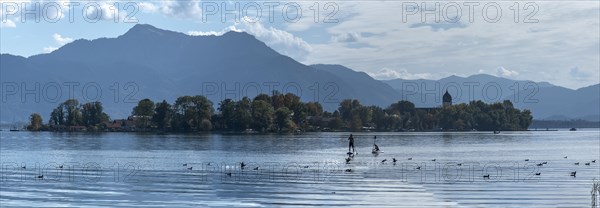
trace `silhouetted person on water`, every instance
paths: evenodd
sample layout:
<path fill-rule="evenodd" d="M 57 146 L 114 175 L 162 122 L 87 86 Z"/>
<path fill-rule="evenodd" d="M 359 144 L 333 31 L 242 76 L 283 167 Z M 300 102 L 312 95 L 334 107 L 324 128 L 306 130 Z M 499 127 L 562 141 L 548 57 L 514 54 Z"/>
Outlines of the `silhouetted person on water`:
<path fill-rule="evenodd" d="M 355 151 L 354 143 L 354 139 L 352 134 L 351 133 L 348 139 L 349 141 L 349 152 L 350 152 L 354 153 Z"/>
<path fill-rule="evenodd" d="M 375 152 L 379 152 L 380 150 L 378 146 L 378 144 L 377 146 L 375 142 L 376 140 L 376 136 L 374 136 L 373 150 L 371 151 L 375 153 Z"/>

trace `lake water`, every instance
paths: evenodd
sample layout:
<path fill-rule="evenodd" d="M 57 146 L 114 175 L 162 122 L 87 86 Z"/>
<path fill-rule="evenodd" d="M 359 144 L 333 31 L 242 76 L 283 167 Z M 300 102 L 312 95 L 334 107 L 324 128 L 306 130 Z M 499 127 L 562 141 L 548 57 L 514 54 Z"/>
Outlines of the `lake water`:
<path fill-rule="evenodd" d="M 126 133 L 104 133 L 100 134 L 33 132 L 0 132 L 0 158 L 1 162 L 0 203 L 1 207 L 104 207 L 108 206 L 135 207 L 165 206 L 170 207 L 276 207 L 290 205 L 296 206 L 409 207 L 590 207 L 592 180 L 600 178 L 600 133 L 597 128 L 591 130 L 544 132 L 504 132 L 497 134 L 479 132 L 457 133 L 355 133 L 358 154 L 349 164 L 345 163 L 348 133 L 308 133 L 300 135 L 146 135 Z M 378 155 L 370 154 L 374 134 L 378 138 L 377 143 L 384 152 Z M 243 170 L 240 166 L 240 161 L 248 164 Z M 570 171 L 577 171 L 576 177 L 570 177 Z M 395 164 L 391 161 L 393 157 L 398 160 Z M 535 164 L 548 162 L 540 167 Z M 586 166 L 592 160 L 598 161 Z"/>

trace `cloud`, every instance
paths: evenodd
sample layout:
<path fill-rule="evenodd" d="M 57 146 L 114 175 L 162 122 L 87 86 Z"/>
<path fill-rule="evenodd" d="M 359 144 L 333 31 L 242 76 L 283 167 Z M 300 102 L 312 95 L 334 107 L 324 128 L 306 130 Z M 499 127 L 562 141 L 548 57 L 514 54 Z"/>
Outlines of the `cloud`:
<path fill-rule="evenodd" d="M 200 0 L 162 0 L 164 1 L 149 2 L 151 1 L 137 3 L 143 12 L 150 13 L 159 13 L 171 17 L 175 17 L 185 19 L 198 19 L 202 17 L 202 10 L 200 4 Z"/>
<path fill-rule="evenodd" d="M 7 9 L 5 8 L 14 3 L 18 5 L 16 13 L 9 16 L 14 17 L 14 21 L 8 20 L 7 23 L 0 22 L 0 26 L 10 26 L 14 27 L 15 22 L 31 22 L 36 21 L 36 18 L 41 19 L 41 22 L 50 23 L 58 22 L 66 18 L 75 16 L 75 21 L 87 21 L 106 20 L 110 21 L 119 18 L 119 20 L 123 20 L 128 14 L 121 10 L 123 4 L 116 0 L 81 1 L 63 0 L 19 0 L 12 2 L 7 2 L 7 5 L 2 4 L 2 8 L 0 11 L 0 15 L 4 16 L 1 11 Z M 28 10 L 28 15 L 20 15 L 24 10 Z M 91 20 L 83 20 L 83 15 L 84 15 Z M 115 3 L 118 3 L 122 6 L 115 6 Z M 74 14 L 70 14 L 70 12 L 74 12 Z"/>
<path fill-rule="evenodd" d="M 9 16 L 5 17 L 5 16 L 3 12 L 7 10 L 8 10 L 5 5 L 1 5 L 0 8 L 0 28 L 15 28 L 16 26 L 15 22 L 13 20 L 9 19 Z"/>
<path fill-rule="evenodd" d="M 64 37 L 61 35 L 56 33 L 53 36 L 53 40 L 54 38 L 55 42 L 61 46 L 62 46 L 69 43 L 73 41 L 73 39 L 72 38 Z"/>
<path fill-rule="evenodd" d="M 219 36 L 231 31 L 238 32 L 246 32 L 254 36 L 259 40 L 278 52 L 284 55 L 289 56 L 298 61 L 304 60 L 307 55 L 312 51 L 312 46 L 302 39 L 288 32 L 272 27 L 265 27 L 261 22 L 247 22 L 243 21 L 242 23 L 236 23 L 220 31 L 188 31 L 187 34 L 191 36 L 208 36 L 212 35 Z"/>
<path fill-rule="evenodd" d="M 216 36 L 220 36 L 226 33 L 231 31 L 238 32 L 242 32 L 242 30 L 237 28 L 236 27 L 237 24 L 230 26 L 220 31 L 188 31 L 187 34 L 191 36 L 212 36 L 210 35 Z"/>
<path fill-rule="evenodd" d="M 44 47 L 43 50 L 45 53 L 50 53 L 58 49 L 58 47 L 48 46 L 49 47 Z"/>
<path fill-rule="evenodd" d="M 248 22 L 243 22 L 243 30 L 253 35 L 258 39 L 264 42 L 271 47 L 280 53 L 291 57 L 297 60 L 301 61 L 305 59 L 308 54 L 312 51 L 312 47 L 307 42 L 300 38 L 295 36 L 292 34 L 283 30 L 280 30 L 273 27 L 266 27 L 259 22 L 252 23 Z"/>
<path fill-rule="evenodd" d="M 0 28 L 16 28 L 16 26 L 15 22 L 9 19 L 5 20 L 0 21 Z"/>
<path fill-rule="evenodd" d="M 497 76 L 502 77 L 514 77 L 520 74 L 518 72 L 513 70 L 509 70 L 501 66 L 497 68 L 496 72 Z"/>
<path fill-rule="evenodd" d="M 403 9 L 402 2 L 387 1 L 375 4 L 354 1 L 339 2 L 340 10 L 351 14 L 337 24 L 326 25 L 325 35 L 318 34 L 307 37 L 326 37 L 325 41 L 319 40 L 310 43 L 314 49 L 307 58 L 307 64 L 325 63 L 332 64 L 341 64 L 354 69 L 382 69 L 386 67 L 392 69 L 404 68 L 414 72 L 436 75 L 443 69 L 456 74 L 471 75 L 481 69 L 487 69 L 482 73 L 513 78 L 522 78 L 534 81 L 550 81 L 554 84 L 574 88 L 599 83 L 599 21 L 600 5 L 587 2 L 536 2 L 535 5 L 544 8 L 544 12 L 535 14 L 532 18 L 541 20 L 535 24 L 522 24 L 523 17 L 517 25 L 513 18 L 503 16 L 499 22 L 493 23 L 486 22 L 480 9 L 474 9 L 473 21 L 469 21 L 469 16 L 464 7 L 461 20 L 456 23 L 447 23 L 443 20 L 439 23 L 421 24 L 421 14 L 412 15 L 404 23 L 401 15 L 394 15 Z M 364 35 L 357 41 L 370 47 L 355 48 L 353 44 L 330 41 L 342 39 L 349 31 Z M 576 80 L 572 75 L 582 76 L 581 71 L 588 73 L 588 80 Z M 497 2 L 504 8 L 511 7 L 511 2 Z M 580 68 L 570 75 L 570 70 L 575 64 Z M 377 34 L 377 37 L 367 37 L 366 33 Z M 436 3 L 425 2 L 428 7 Z M 427 20 L 433 20 L 431 14 Z M 562 40 L 571 40 L 568 44 Z M 499 65 L 507 68 L 498 69 Z M 309 31 L 319 31 L 318 28 Z"/>
<path fill-rule="evenodd" d="M 436 31 L 445 30 L 443 31 L 448 30 L 456 28 L 464 28 L 468 26 L 466 25 L 459 21 L 460 22 L 452 23 L 445 22 L 435 23 L 418 23 L 410 25 L 410 28 L 429 27 L 431 28 L 431 31 L 438 32 Z"/>
<path fill-rule="evenodd" d="M 374 73 L 368 73 L 370 76 L 374 78 L 380 80 L 382 80 L 399 79 L 397 78 L 410 80 L 419 79 L 431 79 L 435 77 L 430 73 L 409 73 L 407 69 L 393 70 L 388 68 L 384 68 Z"/>
<path fill-rule="evenodd" d="M 361 35 L 358 33 L 344 33 L 346 34 L 341 34 L 333 36 L 332 37 L 332 41 L 335 42 L 347 43 L 356 42 L 361 38 Z"/>
<path fill-rule="evenodd" d="M 277 29 L 273 27 L 266 27 L 259 22 L 253 23 L 247 22 L 243 22 L 244 30 L 253 35 L 258 39 L 266 43 L 273 48 L 283 54 L 286 55 L 303 60 L 306 55 L 312 51 L 312 47 L 308 43 L 302 39 L 286 31 Z"/>
<path fill-rule="evenodd" d="M 222 31 L 219 32 L 215 31 L 206 31 L 208 32 L 200 31 L 188 31 L 187 34 L 191 36 L 212 36 L 210 35 L 216 36 L 220 36 L 224 34 L 224 32 Z"/>
<path fill-rule="evenodd" d="M 56 33 L 52 36 L 54 40 L 54 42 L 59 46 L 48 46 L 43 48 L 43 50 L 45 53 L 49 53 L 56 50 L 61 47 L 71 42 L 73 42 L 73 39 L 68 37 L 64 37 L 61 35 L 57 33 Z"/>
<path fill-rule="evenodd" d="M 142 12 L 151 13 L 157 12 L 159 11 L 159 7 L 152 3 L 148 2 L 139 2 L 137 4 Z"/>
<path fill-rule="evenodd" d="M 89 17 L 92 21 L 99 20 L 104 20 L 109 21 L 117 19 L 118 20 L 123 20 L 128 17 L 127 13 L 123 11 L 119 11 L 119 8 L 114 6 L 116 4 L 112 1 L 94 1 L 92 2 L 94 6 L 90 6 L 86 7 L 85 13 L 86 17 Z M 135 20 L 135 17 L 131 18 Z"/>
<path fill-rule="evenodd" d="M 577 67 L 573 67 L 575 68 L 571 68 L 569 72 L 570 75 L 575 78 L 586 78 L 592 75 L 590 75 L 590 74 L 584 71 L 579 70 L 579 68 Z"/>

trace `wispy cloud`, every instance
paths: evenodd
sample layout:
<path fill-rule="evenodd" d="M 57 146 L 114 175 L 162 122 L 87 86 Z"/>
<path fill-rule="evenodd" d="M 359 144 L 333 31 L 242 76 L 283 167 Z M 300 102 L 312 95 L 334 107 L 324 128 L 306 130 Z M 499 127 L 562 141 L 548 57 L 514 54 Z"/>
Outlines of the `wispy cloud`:
<path fill-rule="evenodd" d="M 332 37 L 332 41 L 335 42 L 346 42 L 344 43 L 356 42 L 361 38 L 361 34 L 357 33 L 353 32 L 355 33 L 346 33 L 333 36 Z"/>
<path fill-rule="evenodd" d="M 401 79 L 411 80 L 420 79 L 435 79 L 439 78 L 444 75 L 436 75 L 429 73 L 411 73 L 407 70 L 403 68 L 398 70 L 393 70 L 388 68 L 384 68 L 376 72 L 367 73 L 371 76 L 376 79 L 380 80 Z"/>
<path fill-rule="evenodd" d="M 138 3 L 142 12 L 151 13 L 159 13 L 171 17 L 175 17 L 183 19 L 200 19 L 202 16 L 202 11 L 200 3 L 200 0 L 164 0 L 160 1 L 147 1 Z"/>
<path fill-rule="evenodd" d="M 4 20 L 0 21 L 0 28 L 15 28 L 16 26 L 15 22 L 9 19 Z"/>
<path fill-rule="evenodd" d="M 473 22 L 468 21 L 468 15 L 463 11 L 462 18 L 458 23 L 434 22 L 422 23 L 419 14 L 405 23 L 397 12 L 402 10 L 402 2 L 388 2 L 373 4 L 352 1 L 339 3 L 341 9 L 354 11 L 354 15 L 348 16 L 338 24 L 332 25 L 326 29 L 332 40 L 338 40 L 320 44 L 310 43 L 314 49 L 306 59 L 309 64 L 321 63 L 342 64 L 354 69 L 368 71 L 372 74 L 380 73 L 369 69 L 404 69 L 408 71 L 435 75 L 445 70 L 455 74 L 470 75 L 479 73 L 478 69 L 490 69 L 483 72 L 491 75 L 537 81 L 551 81 L 555 84 L 572 88 L 576 88 L 600 82 L 600 41 L 599 26 L 600 4 L 588 2 L 536 2 L 542 12 L 537 13 L 534 18 L 538 19 L 539 23 L 523 23 L 521 19 L 517 24 L 512 17 L 502 16 L 502 20 L 495 23 L 486 22 L 482 17 L 481 9 L 475 11 Z M 359 37 L 359 42 L 370 47 L 356 48 L 342 40 L 354 41 L 353 37 L 347 35 L 349 31 L 360 34 L 378 34 L 372 37 Z M 499 2 L 501 7 L 507 8 L 512 5 L 507 2 Z M 581 69 L 587 69 L 588 76 L 581 76 Z M 570 71 L 574 64 L 579 66 L 579 70 Z M 573 75 L 578 75 L 580 80 L 573 79 Z"/>
<path fill-rule="evenodd" d="M 457 28 L 464 28 L 468 26 L 459 21 L 460 22 L 452 23 L 445 22 L 433 23 L 417 23 L 410 25 L 410 29 L 411 28 L 428 27 L 431 28 L 431 31 L 437 32 L 437 31 L 454 29 Z"/>
<path fill-rule="evenodd" d="M 59 46 L 48 46 L 43 48 L 43 50 L 45 53 L 49 53 L 73 41 L 73 39 L 68 37 L 64 37 L 61 35 L 57 33 L 56 33 L 52 35 L 54 42 Z"/>
<path fill-rule="evenodd" d="M 291 33 L 283 30 L 272 27 L 267 27 L 259 22 L 243 22 L 238 24 L 234 24 L 220 31 L 188 31 L 187 34 L 194 36 L 201 36 L 216 35 L 218 36 L 230 31 L 241 32 L 246 32 L 254 36 L 261 41 L 266 43 L 267 45 L 280 53 L 301 61 L 305 59 L 308 54 L 312 51 L 312 46 L 301 38 L 297 37 Z"/>
<path fill-rule="evenodd" d="M 517 71 L 513 70 L 509 70 L 501 66 L 499 67 L 498 67 L 496 71 L 496 75 L 500 77 L 515 77 L 520 74 Z"/>

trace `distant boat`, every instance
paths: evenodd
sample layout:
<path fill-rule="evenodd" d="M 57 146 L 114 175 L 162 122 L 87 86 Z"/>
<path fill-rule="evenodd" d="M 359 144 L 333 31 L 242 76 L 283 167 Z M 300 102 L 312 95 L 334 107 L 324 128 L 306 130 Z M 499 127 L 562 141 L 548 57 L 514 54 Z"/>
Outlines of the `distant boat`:
<path fill-rule="evenodd" d="M 572 128 L 568 131 L 577 131 L 577 129 L 576 128 Z"/>
<path fill-rule="evenodd" d="M 20 131 L 14 124 L 9 131 L 13 132 Z"/>
<path fill-rule="evenodd" d="M 13 124 L 10 129 L 9 131 L 15 131 L 13 132 L 20 131 L 15 124 L 15 119 L 13 116 Z"/>

